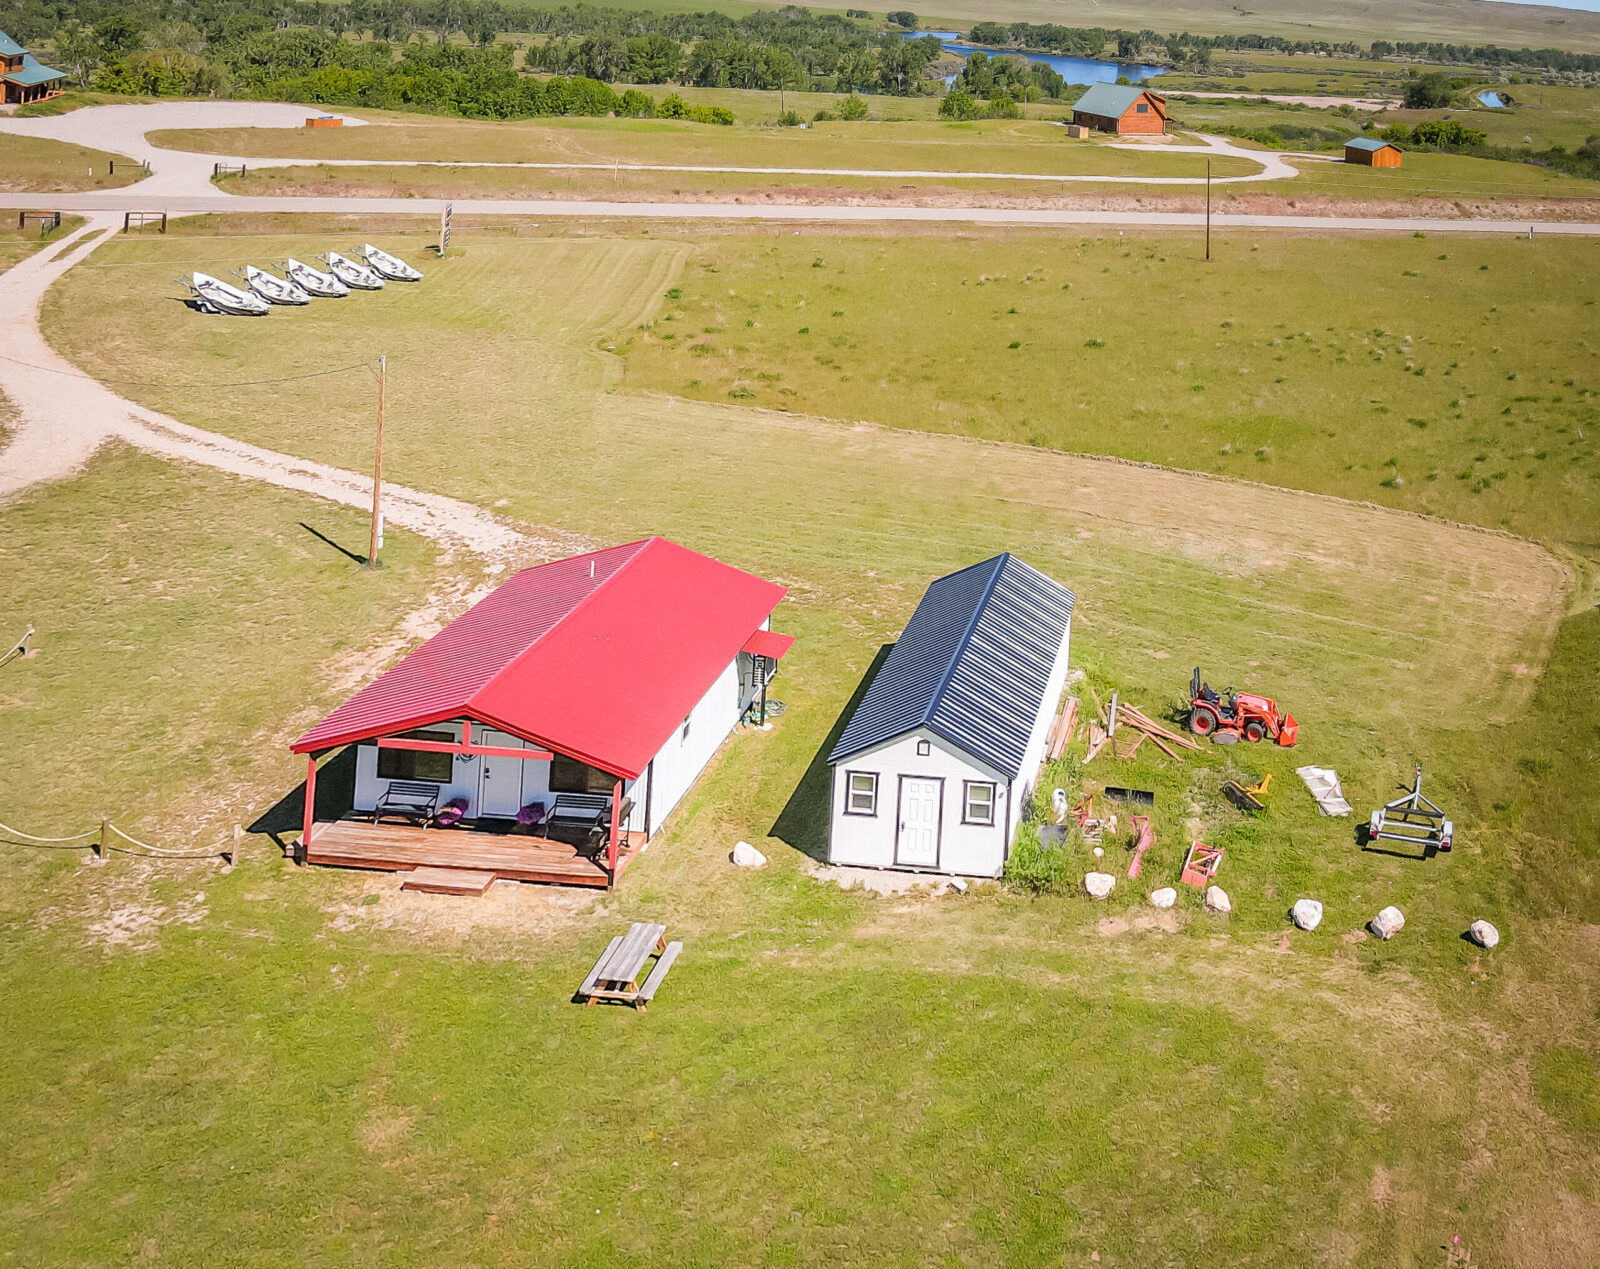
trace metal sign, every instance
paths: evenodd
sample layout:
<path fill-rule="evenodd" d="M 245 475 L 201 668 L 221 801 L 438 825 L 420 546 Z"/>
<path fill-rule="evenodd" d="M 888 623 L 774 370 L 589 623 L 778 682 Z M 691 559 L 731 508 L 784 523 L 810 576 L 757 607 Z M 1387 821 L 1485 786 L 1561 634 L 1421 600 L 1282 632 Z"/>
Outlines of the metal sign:
<path fill-rule="evenodd" d="M 450 241 L 452 212 L 453 204 L 447 203 L 441 214 L 439 242 L 439 254 L 442 258 L 447 251 Z"/>

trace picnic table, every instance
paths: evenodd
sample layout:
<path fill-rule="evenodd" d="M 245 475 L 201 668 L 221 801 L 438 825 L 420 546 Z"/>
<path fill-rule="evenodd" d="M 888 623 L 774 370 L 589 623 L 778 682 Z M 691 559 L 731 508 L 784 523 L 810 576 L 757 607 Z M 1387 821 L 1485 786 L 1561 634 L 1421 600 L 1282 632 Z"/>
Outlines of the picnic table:
<path fill-rule="evenodd" d="M 682 948 L 682 942 L 665 942 L 665 925 L 634 923 L 626 935 L 617 935 L 591 969 L 576 994 L 591 1008 L 600 1000 L 610 1000 L 633 1004 L 641 1013 L 653 998 Z M 657 957 L 656 963 L 640 988 L 638 981 L 646 963 L 653 954 Z"/>

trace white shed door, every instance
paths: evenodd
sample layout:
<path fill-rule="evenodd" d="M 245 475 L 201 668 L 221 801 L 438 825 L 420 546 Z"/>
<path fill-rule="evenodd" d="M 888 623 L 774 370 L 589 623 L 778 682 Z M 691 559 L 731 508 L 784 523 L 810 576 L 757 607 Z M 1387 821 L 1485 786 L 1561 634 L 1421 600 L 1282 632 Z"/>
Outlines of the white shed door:
<path fill-rule="evenodd" d="M 521 806 L 521 787 L 523 760 L 510 758 L 486 756 L 480 758 L 480 782 L 477 814 L 481 817 L 502 818 L 514 818 Z M 486 730 L 474 733 L 475 742 L 489 747 L 515 747 L 519 743 L 509 736 Z"/>
<path fill-rule="evenodd" d="M 896 862 L 901 865 L 936 867 L 938 863 L 939 833 L 942 804 L 942 781 L 930 778 L 906 776 L 901 778 L 899 796 L 899 814 Z"/>

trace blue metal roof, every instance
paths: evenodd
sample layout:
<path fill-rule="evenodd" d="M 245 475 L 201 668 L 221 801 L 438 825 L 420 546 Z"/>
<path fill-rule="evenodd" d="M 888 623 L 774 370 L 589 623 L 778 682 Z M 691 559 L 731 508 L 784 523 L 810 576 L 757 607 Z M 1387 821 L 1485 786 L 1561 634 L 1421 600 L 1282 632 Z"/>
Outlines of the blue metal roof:
<path fill-rule="evenodd" d="M 1366 137 L 1356 137 L 1344 142 L 1346 148 L 1357 148 L 1365 151 L 1376 152 L 1388 148 L 1399 148 L 1390 142 Z"/>
<path fill-rule="evenodd" d="M 1089 86 L 1088 90 L 1074 103 L 1073 110 L 1104 117 L 1120 119 L 1149 90 L 1141 85 L 1124 85 L 1100 82 Z M 1159 102 L 1165 100 L 1152 93 L 1152 97 Z"/>
<path fill-rule="evenodd" d="M 0 30 L 0 56 L 18 56 L 26 51 L 21 46 L 4 32 Z"/>
<path fill-rule="evenodd" d="M 1069 590 L 1007 552 L 933 582 L 849 721 L 828 761 L 837 762 L 924 727 L 999 771 L 1019 776 L 1029 737 L 1042 707 L 1051 671 L 1068 629 L 1075 598 Z"/>
<path fill-rule="evenodd" d="M 11 82 L 24 86 L 32 86 L 66 78 L 65 73 L 43 65 L 30 54 L 25 54 L 22 60 L 22 66 L 20 70 L 5 74 L 3 78 Z"/>

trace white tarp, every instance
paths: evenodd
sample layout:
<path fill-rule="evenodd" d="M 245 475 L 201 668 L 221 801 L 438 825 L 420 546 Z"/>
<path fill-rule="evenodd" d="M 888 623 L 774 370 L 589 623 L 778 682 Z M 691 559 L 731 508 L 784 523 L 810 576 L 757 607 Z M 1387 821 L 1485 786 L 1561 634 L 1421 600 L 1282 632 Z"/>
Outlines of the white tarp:
<path fill-rule="evenodd" d="M 1297 773 L 1303 780 L 1324 815 L 1333 816 L 1343 816 L 1351 813 L 1352 807 L 1343 794 L 1338 775 L 1335 769 L 1307 766 L 1297 769 Z"/>

